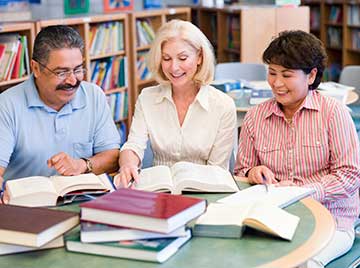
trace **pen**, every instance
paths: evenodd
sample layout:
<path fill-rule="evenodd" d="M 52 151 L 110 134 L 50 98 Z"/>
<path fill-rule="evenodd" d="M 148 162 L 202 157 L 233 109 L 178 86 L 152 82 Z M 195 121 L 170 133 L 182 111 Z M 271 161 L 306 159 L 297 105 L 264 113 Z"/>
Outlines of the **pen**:
<path fill-rule="evenodd" d="M 265 182 L 267 182 L 267 177 L 266 179 L 265 175 L 262 175 L 262 179 L 263 183 L 265 186 L 266 192 L 268 192 L 269 191 L 268 186 L 269 185 Z"/>
<path fill-rule="evenodd" d="M 128 182 L 127 188 L 129 188 L 135 183 L 135 179 L 134 178 L 130 178 L 132 179 Z M 140 175 L 141 170 L 139 167 L 137 170 L 137 171 Z"/>

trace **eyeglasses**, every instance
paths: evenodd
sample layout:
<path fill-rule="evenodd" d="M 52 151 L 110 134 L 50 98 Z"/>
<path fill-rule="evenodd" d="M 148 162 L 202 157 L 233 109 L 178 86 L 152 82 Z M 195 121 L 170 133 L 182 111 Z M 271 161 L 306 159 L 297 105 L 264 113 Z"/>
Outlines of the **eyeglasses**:
<path fill-rule="evenodd" d="M 86 72 L 86 69 L 81 66 L 74 69 L 72 69 L 65 71 L 59 71 L 57 72 L 50 69 L 39 61 L 36 61 L 39 65 L 46 69 L 53 74 L 60 80 L 64 80 L 68 78 L 73 74 L 75 75 L 75 76 L 78 80 L 82 80 L 83 79 Z"/>

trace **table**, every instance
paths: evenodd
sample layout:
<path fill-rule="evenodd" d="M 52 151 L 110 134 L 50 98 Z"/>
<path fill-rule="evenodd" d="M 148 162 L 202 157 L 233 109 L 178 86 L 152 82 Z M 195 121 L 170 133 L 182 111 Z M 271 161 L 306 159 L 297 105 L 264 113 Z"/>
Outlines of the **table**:
<path fill-rule="evenodd" d="M 228 268 L 233 267 L 291 267 L 296 266 L 308 259 L 321 250 L 330 240 L 335 230 L 335 225 L 332 217 L 328 210 L 319 203 L 311 198 L 307 198 L 290 206 L 285 210 L 299 216 L 301 220 L 293 240 L 289 242 L 278 238 L 273 238 L 268 235 L 250 229 L 246 229 L 242 239 L 230 239 L 194 237 L 166 262 L 162 264 L 99 256 L 68 252 L 63 248 L 40 251 L 4 256 L 0 256 L 0 267 L 33 267 L 40 268 L 71 267 L 82 268 L 103 267 L 150 268 L 154 267 L 169 268 L 191 267 L 202 268 L 214 267 L 219 268 L 224 267 Z M 206 198 L 210 203 L 227 195 L 224 194 L 195 194 L 195 196 Z M 78 209 L 70 205 L 66 210 Z"/>

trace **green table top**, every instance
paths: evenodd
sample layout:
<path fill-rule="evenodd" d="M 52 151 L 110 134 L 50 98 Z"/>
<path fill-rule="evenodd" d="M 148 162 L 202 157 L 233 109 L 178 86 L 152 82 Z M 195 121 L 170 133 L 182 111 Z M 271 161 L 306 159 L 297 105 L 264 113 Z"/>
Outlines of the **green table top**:
<path fill-rule="evenodd" d="M 64 248 L 54 249 L 9 255 L 0 257 L 0 267 L 34 267 L 38 268 L 43 267 L 51 268 L 56 267 L 74 267 L 78 268 L 83 267 L 89 268 L 94 267 L 130 267 L 143 268 L 160 267 L 164 268 L 187 267 L 205 268 L 212 267 L 244 267 L 248 268 L 264 264 L 277 259 L 287 254 L 300 246 L 308 239 L 315 229 L 315 220 L 310 210 L 302 202 L 298 202 L 285 209 L 289 212 L 299 216 L 301 219 L 294 237 L 291 242 L 272 237 L 268 235 L 250 229 L 246 229 L 244 235 L 241 239 L 229 239 L 194 237 L 187 243 L 173 256 L 163 264 L 92 255 L 78 253 L 68 252 Z M 224 194 L 193 194 L 191 196 L 206 198 L 210 203 L 227 195 Z M 59 208 L 67 210 L 79 210 L 77 205 L 64 206 Z"/>

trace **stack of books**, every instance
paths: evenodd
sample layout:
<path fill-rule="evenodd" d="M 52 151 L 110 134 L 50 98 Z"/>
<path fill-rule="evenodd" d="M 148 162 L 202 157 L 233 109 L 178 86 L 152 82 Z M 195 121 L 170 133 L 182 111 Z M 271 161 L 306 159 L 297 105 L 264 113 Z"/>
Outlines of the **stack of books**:
<path fill-rule="evenodd" d="M 129 189 L 118 189 L 118 190 L 88 202 L 81 204 L 81 231 L 66 237 L 66 250 L 85 253 L 149 261 L 162 263 L 175 253 L 183 245 L 191 238 L 191 231 L 185 227 L 186 223 L 204 213 L 206 206 L 206 200 L 197 198 L 174 195 L 163 193 L 155 193 Z"/>
<path fill-rule="evenodd" d="M 0 214 L 3 215 L 0 222 L 0 255 L 39 250 L 51 248 L 55 248 L 64 246 L 63 238 L 63 234 L 74 227 L 79 224 L 79 213 L 41 208 L 33 208 L 9 205 L 0 205 Z"/>

